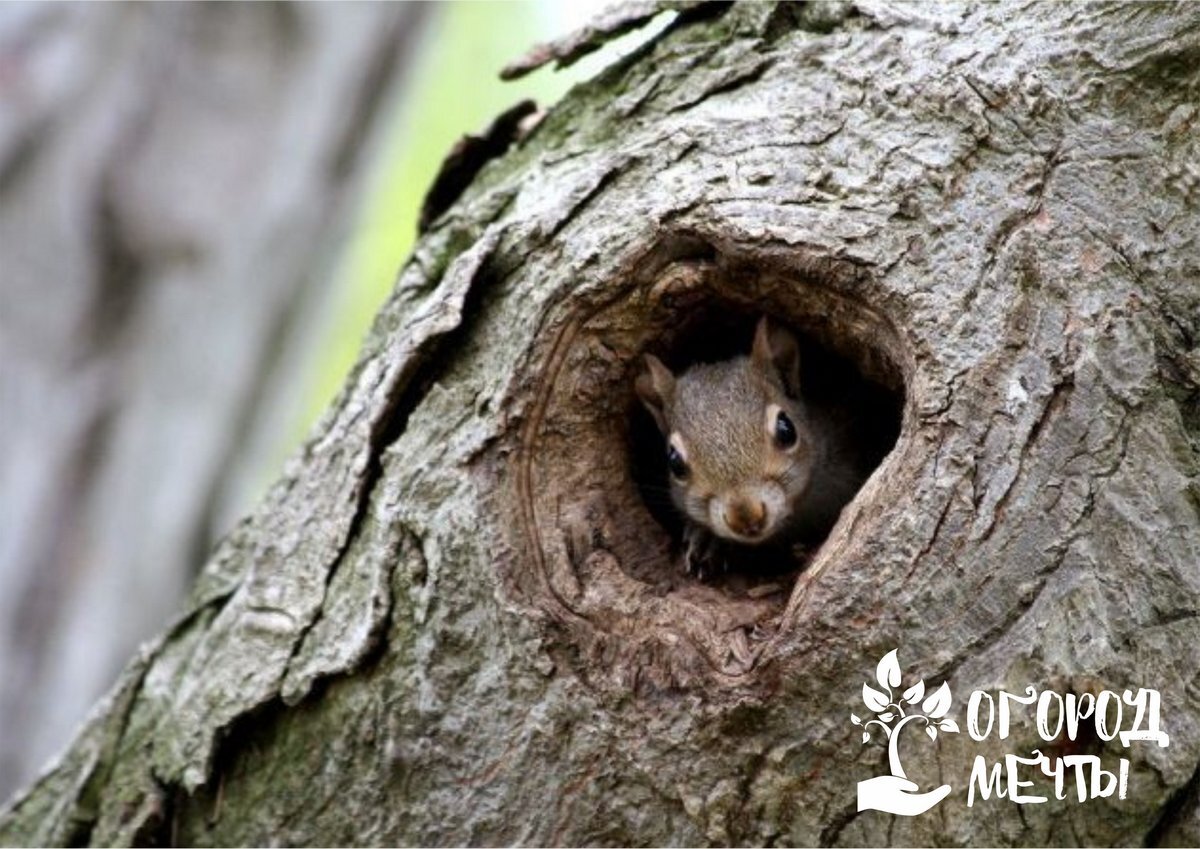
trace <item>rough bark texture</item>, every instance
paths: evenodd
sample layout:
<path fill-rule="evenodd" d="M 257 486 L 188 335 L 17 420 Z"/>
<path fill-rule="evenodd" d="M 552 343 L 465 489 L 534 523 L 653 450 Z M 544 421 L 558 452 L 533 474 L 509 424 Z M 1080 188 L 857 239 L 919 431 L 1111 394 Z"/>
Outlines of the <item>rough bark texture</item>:
<path fill-rule="evenodd" d="M 390 101 L 416 7 L 50 5 L 14 4 L 0 12 L 0 382 L 0 731 L 0 797 L 7 798 L 67 743 L 92 704 L 111 684 L 134 648 L 168 622 L 216 541 L 251 504 L 277 470 L 280 443 L 300 405 L 298 378 L 311 367 L 334 255 L 361 187 L 375 128 Z"/>
<path fill-rule="evenodd" d="M 489 166 L 418 244 L 342 396 L 259 509 L 219 546 L 175 625 L 136 659 L 63 760 L 6 813 L 0 839 L 39 842 L 676 844 L 680 843 L 917 844 L 1197 843 L 1200 746 L 1200 474 L 1199 7 L 1195 5 L 900 6 L 861 3 L 835 6 L 740 4 L 675 27 L 559 104 L 523 143 Z M 671 538 L 647 510 L 631 469 L 632 378 L 639 353 L 687 344 L 700 316 L 770 312 L 905 397 L 899 440 L 789 591 L 765 594 L 736 581 L 702 585 L 679 576 Z M 908 819 L 855 811 L 855 782 L 887 770 L 883 746 L 863 746 L 848 719 L 881 654 L 898 644 L 906 670 L 955 691 L 1158 687 L 1171 746 L 1132 748 L 1128 799 L 1026 806 L 962 804 L 972 754 L 1026 753 L 1042 744 L 1027 723 L 1002 743 L 944 734 L 914 780 L 951 782 L 957 793 L 928 815 Z"/>

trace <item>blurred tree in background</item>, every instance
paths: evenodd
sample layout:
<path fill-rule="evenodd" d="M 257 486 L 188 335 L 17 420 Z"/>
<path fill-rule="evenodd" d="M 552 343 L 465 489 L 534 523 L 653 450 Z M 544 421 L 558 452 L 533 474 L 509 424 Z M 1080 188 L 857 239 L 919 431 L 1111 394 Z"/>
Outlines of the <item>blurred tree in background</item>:
<path fill-rule="evenodd" d="M 556 4 L 546 1 L 511 3 L 158 6 L 13 4 L 0 8 L 0 410 L 0 778 L 0 798 L 8 795 L 61 747 L 138 643 L 161 628 L 214 544 L 259 496 L 339 386 L 413 239 L 421 198 L 453 142 L 523 97 L 552 101 L 590 68 L 503 85 L 495 72 L 529 45 L 590 15 L 596 3 Z"/>

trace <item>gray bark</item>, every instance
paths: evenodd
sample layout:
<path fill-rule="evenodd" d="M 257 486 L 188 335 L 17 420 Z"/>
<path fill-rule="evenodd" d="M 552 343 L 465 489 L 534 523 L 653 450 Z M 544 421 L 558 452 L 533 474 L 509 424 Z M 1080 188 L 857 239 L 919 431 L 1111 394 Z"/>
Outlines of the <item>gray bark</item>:
<path fill-rule="evenodd" d="M 691 844 L 1186 844 L 1199 842 L 1200 669 L 1200 188 L 1198 130 L 1200 7 L 1193 5 L 892 6 L 865 2 L 842 6 L 749 4 L 704 9 L 570 95 L 521 144 L 487 167 L 419 243 L 338 401 L 258 509 L 218 546 L 174 626 L 137 656 L 66 755 L 0 821 L 6 842 Z M 793 586 L 774 594 L 682 578 L 669 534 L 652 519 L 627 464 L 635 366 L 642 351 L 670 347 L 696 309 L 768 311 L 905 394 L 901 437 Z M 898 645 L 905 670 L 962 696 L 972 690 L 1159 688 L 1170 747 L 1097 748 L 1132 760 L 1127 801 L 964 806 L 971 757 L 1046 748 L 1026 722 L 1005 742 L 944 734 L 908 774 L 921 785 L 949 782 L 956 792 L 931 813 L 911 819 L 855 810 L 855 782 L 887 771 L 885 747 L 862 745 L 850 718 L 881 654 Z"/>
<path fill-rule="evenodd" d="M 336 246 L 341 240 L 393 87 L 414 7 L 43 5 L 25 4 L 0 10 L 0 257 L 0 388 L 0 445 L 0 797 L 8 797 L 69 741 L 91 704 L 110 686 L 132 651 L 167 623 L 216 541 L 255 500 L 281 464 L 280 439 L 299 412 L 300 377 L 311 367 Z"/>

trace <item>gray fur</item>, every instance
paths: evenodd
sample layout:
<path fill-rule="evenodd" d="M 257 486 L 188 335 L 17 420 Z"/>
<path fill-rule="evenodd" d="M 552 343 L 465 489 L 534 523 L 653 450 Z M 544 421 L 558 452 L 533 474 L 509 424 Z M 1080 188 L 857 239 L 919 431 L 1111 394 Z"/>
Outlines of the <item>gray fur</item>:
<path fill-rule="evenodd" d="M 847 413 L 788 395 L 786 388 L 798 387 L 798 349 L 791 333 L 761 320 L 757 329 L 753 353 L 714 363 L 693 365 L 676 377 L 656 360 L 647 359 L 647 369 L 638 380 L 638 393 L 657 420 L 665 438 L 678 433 L 689 470 L 683 481 L 670 477 L 673 501 L 689 521 L 688 568 L 694 567 L 692 553 L 711 549 L 696 539 L 698 529 L 733 540 L 730 529 L 719 527 L 724 508 L 743 496 L 773 506 L 770 526 L 760 539 L 738 539 L 741 543 L 789 542 L 796 538 L 821 536 L 827 531 L 863 480 L 848 434 Z M 775 444 L 768 426 L 768 408 L 776 404 L 794 423 L 798 438 L 795 450 L 785 451 Z"/>

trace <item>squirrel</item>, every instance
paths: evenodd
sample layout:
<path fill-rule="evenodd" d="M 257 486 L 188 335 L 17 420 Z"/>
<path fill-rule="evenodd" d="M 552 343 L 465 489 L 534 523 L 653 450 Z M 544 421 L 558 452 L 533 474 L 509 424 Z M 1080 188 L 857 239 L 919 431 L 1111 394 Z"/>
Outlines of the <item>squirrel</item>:
<path fill-rule="evenodd" d="M 750 354 L 719 362 L 694 364 L 676 376 L 653 354 L 645 354 L 643 368 L 635 382 L 635 393 L 654 419 L 664 438 L 672 501 L 684 516 L 684 569 L 702 580 L 710 573 L 728 569 L 728 547 L 790 546 L 824 538 L 865 478 L 844 408 L 800 393 L 800 350 L 794 335 L 763 317 L 758 322 Z"/>

